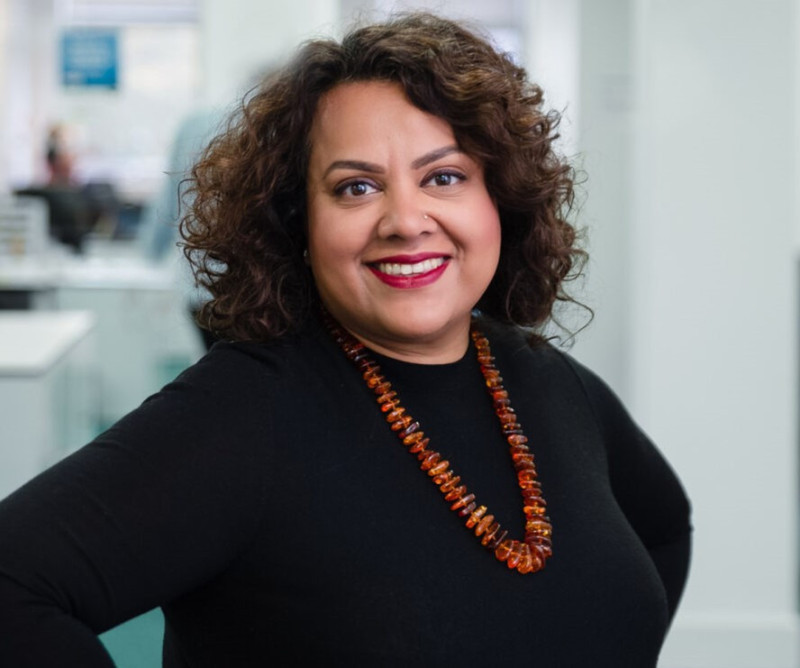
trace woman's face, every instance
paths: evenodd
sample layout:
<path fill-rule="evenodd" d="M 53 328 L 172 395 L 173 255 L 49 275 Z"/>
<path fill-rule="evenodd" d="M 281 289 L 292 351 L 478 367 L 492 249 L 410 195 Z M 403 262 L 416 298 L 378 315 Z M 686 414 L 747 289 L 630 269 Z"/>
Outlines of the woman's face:
<path fill-rule="evenodd" d="M 370 347 L 391 357 L 424 363 L 443 363 L 459 359 L 466 351 L 471 310 L 487 288 L 495 272 L 500 254 L 500 224 L 497 209 L 485 186 L 482 166 L 459 150 L 450 124 L 411 105 L 398 84 L 373 81 L 340 84 L 321 98 L 310 134 L 311 148 L 307 185 L 309 253 L 311 268 L 323 303 L 344 327 Z"/>

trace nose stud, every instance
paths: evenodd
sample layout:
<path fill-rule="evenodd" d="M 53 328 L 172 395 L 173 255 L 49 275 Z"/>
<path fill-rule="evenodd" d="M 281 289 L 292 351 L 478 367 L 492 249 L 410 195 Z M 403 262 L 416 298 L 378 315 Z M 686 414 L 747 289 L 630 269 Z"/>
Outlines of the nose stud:
<path fill-rule="evenodd" d="M 425 220 L 429 219 L 429 218 L 428 214 L 424 214 L 423 217 Z"/>

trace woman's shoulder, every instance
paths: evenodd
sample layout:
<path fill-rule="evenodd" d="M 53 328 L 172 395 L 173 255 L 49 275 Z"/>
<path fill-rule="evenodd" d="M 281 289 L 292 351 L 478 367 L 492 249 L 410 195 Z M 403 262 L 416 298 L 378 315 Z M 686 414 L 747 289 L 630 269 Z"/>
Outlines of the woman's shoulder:
<path fill-rule="evenodd" d="M 490 340 L 494 354 L 502 361 L 504 374 L 520 375 L 529 378 L 537 378 L 539 383 L 545 383 L 551 387 L 580 394 L 591 403 L 596 410 L 601 406 L 619 403 L 616 395 L 603 379 L 566 350 L 558 346 L 556 342 L 532 330 L 516 326 L 504 324 L 487 318 L 477 320 L 477 326 Z"/>
<path fill-rule="evenodd" d="M 282 337 L 265 342 L 243 341 L 222 341 L 215 343 L 205 355 L 181 374 L 176 380 L 205 383 L 216 385 L 231 383 L 240 387 L 251 383 L 255 385 L 283 383 L 307 374 L 309 368 L 325 370 L 324 360 L 330 355 L 325 342 L 311 331 Z"/>
<path fill-rule="evenodd" d="M 533 365 L 540 369 L 545 368 L 552 373 L 565 373 L 569 375 L 573 374 L 570 364 L 571 358 L 550 339 L 536 331 L 528 328 L 502 323 L 486 317 L 481 317 L 475 320 L 475 328 L 486 335 L 496 356 L 501 356 L 516 366 L 521 365 Z"/>

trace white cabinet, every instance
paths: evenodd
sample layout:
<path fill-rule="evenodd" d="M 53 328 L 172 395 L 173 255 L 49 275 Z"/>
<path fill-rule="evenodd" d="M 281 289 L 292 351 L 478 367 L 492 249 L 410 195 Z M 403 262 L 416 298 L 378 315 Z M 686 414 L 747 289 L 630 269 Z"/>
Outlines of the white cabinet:
<path fill-rule="evenodd" d="M 94 315 L 84 312 L 0 311 L 0 499 L 35 475 L 85 443 L 95 435 L 97 419 L 95 414 L 96 372 L 93 341 Z"/>

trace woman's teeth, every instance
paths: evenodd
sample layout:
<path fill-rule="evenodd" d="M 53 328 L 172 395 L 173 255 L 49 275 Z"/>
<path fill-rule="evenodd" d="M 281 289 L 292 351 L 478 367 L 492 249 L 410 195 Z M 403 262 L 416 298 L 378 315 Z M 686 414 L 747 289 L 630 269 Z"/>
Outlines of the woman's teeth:
<path fill-rule="evenodd" d="M 437 257 L 412 264 L 402 264 L 395 262 L 379 262 L 375 265 L 380 272 L 394 276 L 410 276 L 413 274 L 423 274 L 442 266 L 444 263 L 444 257 Z"/>
<path fill-rule="evenodd" d="M 379 271 L 386 274 L 397 276 L 405 276 L 425 273 L 433 270 L 441 266 L 445 261 L 443 257 L 425 259 L 424 261 L 412 264 L 388 263 L 377 263 L 376 266 Z"/>

